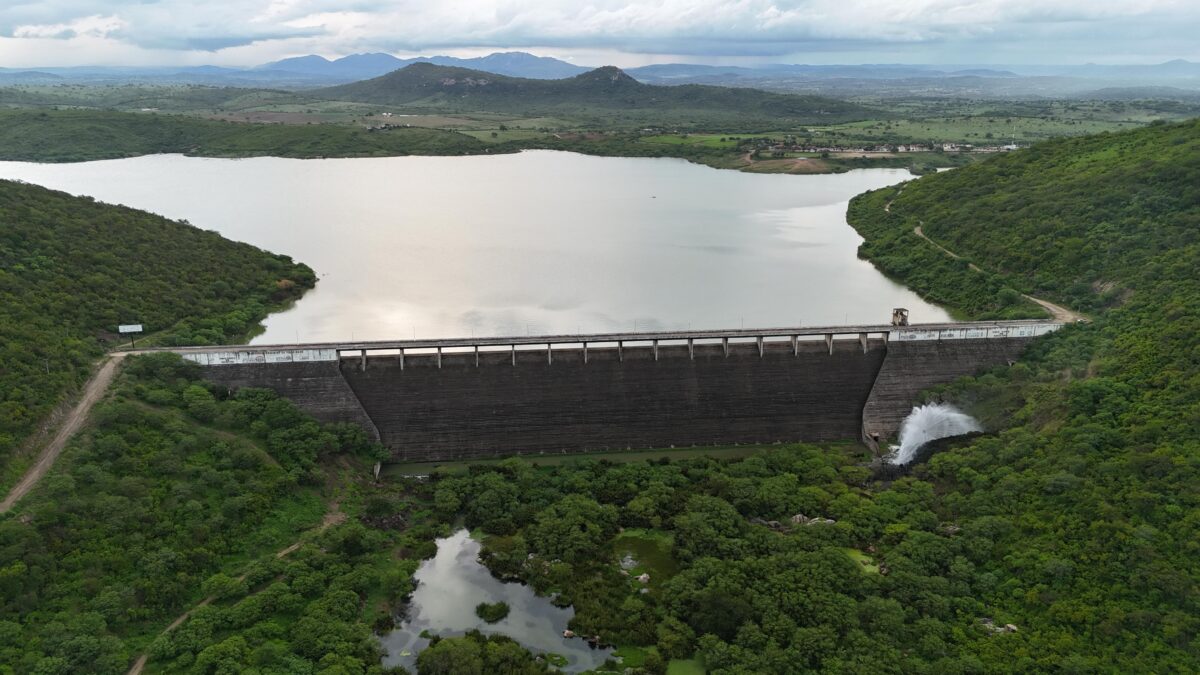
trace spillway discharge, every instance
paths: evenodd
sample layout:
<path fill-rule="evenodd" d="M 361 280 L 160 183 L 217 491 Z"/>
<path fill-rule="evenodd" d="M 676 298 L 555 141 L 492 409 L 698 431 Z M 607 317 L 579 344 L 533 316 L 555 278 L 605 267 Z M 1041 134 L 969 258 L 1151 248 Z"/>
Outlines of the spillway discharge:
<path fill-rule="evenodd" d="M 900 441 L 898 446 L 893 446 L 893 451 L 887 460 L 893 465 L 905 465 L 912 461 L 918 450 L 927 443 L 939 439 L 982 431 L 982 427 L 977 420 L 951 405 L 943 403 L 934 403 L 915 407 L 902 424 L 900 432 Z"/>

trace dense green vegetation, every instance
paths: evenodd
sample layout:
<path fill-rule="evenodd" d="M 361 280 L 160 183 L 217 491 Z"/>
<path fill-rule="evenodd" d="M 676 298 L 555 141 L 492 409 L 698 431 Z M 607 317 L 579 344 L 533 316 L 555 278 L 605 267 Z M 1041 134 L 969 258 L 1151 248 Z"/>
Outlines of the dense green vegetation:
<path fill-rule="evenodd" d="M 902 194 L 907 183 L 893 188 L 863 194 L 851 201 L 848 211 L 848 220 L 865 239 L 859 250 L 859 255 L 871 261 L 884 273 L 907 284 L 928 300 L 946 307 L 959 318 L 992 319 L 1045 318 L 1045 312 L 1023 298 L 1016 282 L 984 268 L 973 269 L 970 256 L 953 258 L 929 241 L 916 236 L 915 229 L 920 223 L 919 219 L 901 224 L 888 213 L 892 201 Z"/>
<path fill-rule="evenodd" d="M 488 533 L 483 557 L 495 573 L 522 578 L 541 592 L 556 592 L 556 602 L 575 604 L 574 631 L 613 643 L 655 647 L 650 671 L 699 651 L 708 669 L 719 672 L 789 672 L 813 667 L 858 672 L 914 672 L 932 668 L 963 669 L 978 660 L 974 652 L 990 649 L 990 634 L 975 621 L 992 610 L 973 596 L 970 562 L 961 559 L 953 582 L 944 578 L 958 558 L 968 555 L 970 539 L 946 537 L 934 508 L 936 498 L 929 485 L 912 480 L 875 494 L 856 454 L 832 453 L 814 446 L 779 448 L 735 463 L 704 459 L 617 465 L 590 461 L 538 470 L 516 460 L 466 476 L 441 479 L 433 490 L 436 508 L 446 519 L 459 516 Z M 650 538 L 666 548 L 671 565 L 659 560 L 623 572 L 613 543 L 621 528 L 643 528 L 638 538 Z M 845 549 L 875 545 L 891 569 L 888 576 L 867 573 Z M 793 523 L 792 515 L 832 517 L 837 523 Z M 923 651 L 908 651 L 911 644 L 927 644 Z"/>
<path fill-rule="evenodd" d="M 1135 132 L 1056 140 L 895 190 L 860 197 L 853 210 L 855 225 L 872 232 L 870 247 L 863 250 L 870 259 L 887 258 L 888 271 L 907 254 L 902 250 L 914 238 L 897 225 L 922 225 L 925 233 L 937 242 L 991 270 L 1022 291 L 1054 298 L 1086 310 L 1116 303 L 1162 256 L 1200 242 L 1197 215 L 1200 193 L 1200 123 L 1195 121 L 1177 125 L 1157 125 Z M 871 216 L 882 200 L 890 199 L 898 192 L 887 219 Z M 979 301 L 962 299 L 953 304 L 975 308 Z"/>
<path fill-rule="evenodd" d="M 551 672 L 544 662 L 535 660 L 531 654 L 511 639 L 501 635 L 485 636 L 476 631 L 472 631 L 463 637 L 436 639 L 418 656 L 418 667 L 420 675 L 481 675 L 485 674 L 526 675 L 537 675 Z"/>
<path fill-rule="evenodd" d="M 851 221 L 867 238 L 863 253 L 922 292 L 951 301 L 973 313 L 987 313 L 1002 302 L 958 276 L 924 273 L 934 262 L 910 230 L 919 221 L 933 237 L 999 273 L 988 277 L 1096 311 L 1096 321 L 1041 340 L 1016 367 L 951 387 L 943 393 L 1010 425 L 1005 432 L 933 458 L 927 474 L 939 495 L 939 511 L 953 515 L 963 527 L 985 523 L 994 535 L 983 568 L 996 584 L 981 597 L 1019 620 L 1022 649 L 1047 669 L 1185 672 L 1200 663 L 1200 568 L 1196 555 L 1200 532 L 1200 443 L 1200 364 L 1196 350 L 1200 308 L 1200 121 L 1055 142 L 907 184 L 898 196 L 891 190 L 864 195 L 852 206 Z M 894 198 L 889 213 L 881 206 Z"/>
<path fill-rule="evenodd" d="M 174 112 L 221 109 L 260 105 L 270 102 L 295 100 L 290 92 L 246 88 L 185 85 L 137 84 L 131 83 L 107 85 L 80 84 L 24 85 L 0 87 L 0 105 L 8 107 L 40 107 L 89 108 L 132 111 L 148 109 Z"/>
<path fill-rule="evenodd" d="M 495 623 L 502 620 L 509 614 L 510 609 L 507 603 L 502 601 L 494 603 L 481 603 L 476 606 L 476 615 L 488 623 Z"/>
<path fill-rule="evenodd" d="M 391 156 L 413 154 L 456 155 L 482 152 L 483 144 L 472 137 L 452 132 L 419 128 L 396 128 L 372 132 L 360 127 L 337 125 L 292 125 L 235 123 L 169 115 L 69 110 L 0 110 L 0 160 L 63 162 L 113 158 L 159 153 L 177 153 L 221 157 L 272 156 L 306 158 Z"/>
<path fill-rule="evenodd" d="M 228 399 L 198 382 L 196 368 L 171 354 L 130 358 L 111 397 L 97 408 L 89 431 L 77 439 L 37 491 L 22 503 L 22 516 L 0 520 L 0 673 L 124 673 L 136 653 L 149 646 L 150 662 L 173 672 L 240 672 L 251 663 L 265 672 L 295 673 L 379 671 L 376 645 L 360 615 L 368 595 L 400 597 L 409 591 L 412 565 L 394 563 L 381 575 L 377 556 L 387 554 L 388 533 L 349 523 L 318 529 L 333 494 L 326 487 L 334 462 L 374 461 L 380 452 L 360 428 L 352 425 L 320 425 L 268 390 L 244 389 Z M 211 598 L 178 629 L 151 641 L 172 619 L 204 598 Z M 286 557 L 273 556 L 307 530 L 301 546 Z"/>
<path fill-rule="evenodd" d="M 219 235 L 133 209 L 103 204 L 30 185 L 0 180 L 0 354 L 0 464 L 5 466 L 2 483 L 11 480 L 19 462 L 11 462 L 13 451 L 64 394 L 84 382 L 95 359 L 118 339 L 117 324 L 141 323 L 163 343 L 219 344 L 246 336 L 270 310 L 299 296 L 316 281 L 310 268 L 251 246 L 222 239 Z"/>

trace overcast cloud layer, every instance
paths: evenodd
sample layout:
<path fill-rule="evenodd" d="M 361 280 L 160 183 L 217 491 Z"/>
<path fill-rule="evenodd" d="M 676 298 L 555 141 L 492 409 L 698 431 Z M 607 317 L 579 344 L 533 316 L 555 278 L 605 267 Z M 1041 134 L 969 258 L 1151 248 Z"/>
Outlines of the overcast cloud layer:
<path fill-rule="evenodd" d="M 469 56 L 501 50 L 524 50 L 589 64 L 635 65 L 672 61 L 720 63 L 761 62 L 828 63 L 896 62 L 925 63 L 1146 63 L 1178 58 L 1200 60 L 1200 0 L 590 0 L 586 2 L 535 0 L 0 0 L 0 65 L 12 67 L 79 65 L 169 65 L 196 64 L 251 65 L 288 56 L 317 53 L 332 57 L 371 51 Z"/>

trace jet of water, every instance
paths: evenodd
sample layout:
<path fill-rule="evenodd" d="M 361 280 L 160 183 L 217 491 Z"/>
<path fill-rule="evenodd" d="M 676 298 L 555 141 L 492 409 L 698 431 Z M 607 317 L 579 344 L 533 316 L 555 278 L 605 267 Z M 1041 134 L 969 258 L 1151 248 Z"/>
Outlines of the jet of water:
<path fill-rule="evenodd" d="M 901 425 L 899 446 L 893 446 L 893 452 L 887 460 L 894 465 L 905 465 L 912 461 L 918 450 L 927 443 L 938 439 L 983 431 L 977 420 L 948 404 L 936 403 L 915 407 Z"/>

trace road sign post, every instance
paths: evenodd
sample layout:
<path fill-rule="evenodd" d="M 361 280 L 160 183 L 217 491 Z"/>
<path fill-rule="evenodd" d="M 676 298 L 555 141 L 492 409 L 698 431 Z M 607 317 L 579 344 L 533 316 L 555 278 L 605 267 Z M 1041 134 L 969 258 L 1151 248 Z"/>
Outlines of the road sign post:
<path fill-rule="evenodd" d="M 136 334 L 139 334 L 143 332 L 143 324 L 123 324 L 118 326 L 119 334 L 129 334 L 131 339 L 131 348 L 136 348 Z"/>

